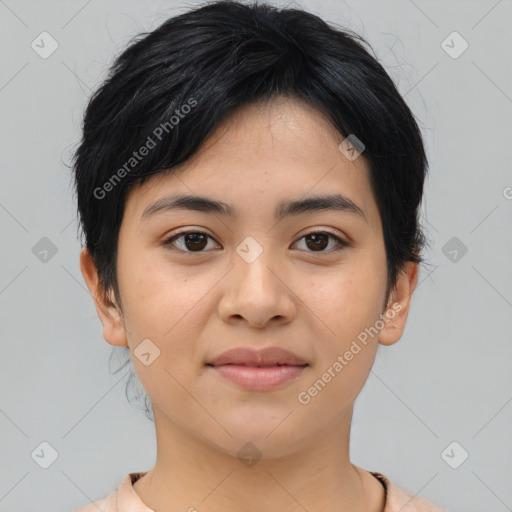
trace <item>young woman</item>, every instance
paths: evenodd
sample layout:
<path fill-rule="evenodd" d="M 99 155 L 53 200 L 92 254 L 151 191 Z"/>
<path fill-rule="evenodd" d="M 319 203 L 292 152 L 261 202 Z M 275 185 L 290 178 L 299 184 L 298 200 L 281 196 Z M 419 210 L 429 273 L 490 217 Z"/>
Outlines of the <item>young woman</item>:
<path fill-rule="evenodd" d="M 390 345 L 401 339 L 426 242 L 417 219 L 428 165 L 418 125 L 389 76 L 356 35 L 331 26 L 305 10 L 280 9 L 264 4 L 245 5 L 237 2 L 214 2 L 170 19 L 129 46 L 115 61 L 108 78 L 90 100 L 85 116 L 82 140 L 75 154 L 74 169 L 79 214 L 86 242 L 80 258 L 83 276 L 94 299 L 106 342 L 128 349 L 137 375 L 149 397 L 156 428 L 157 461 L 148 472 L 129 473 L 109 496 L 81 508 L 80 512 L 216 511 L 401 512 L 442 510 L 427 500 L 394 486 L 381 472 L 363 470 L 350 462 L 349 445 L 353 405 L 371 370 L 378 345 Z"/>

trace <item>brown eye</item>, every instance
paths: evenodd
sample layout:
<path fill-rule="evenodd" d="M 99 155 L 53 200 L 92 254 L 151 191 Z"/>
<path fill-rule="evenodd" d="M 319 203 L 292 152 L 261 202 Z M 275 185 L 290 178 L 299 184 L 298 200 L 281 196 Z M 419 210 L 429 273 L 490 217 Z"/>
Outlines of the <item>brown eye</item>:
<path fill-rule="evenodd" d="M 204 249 L 208 246 L 208 240 L 214 239 L 205 232 L 188 231 L 176 234 L 167 239 L 164 243 L 170 250 L 188 253 L 201 253 L 208 252 Z M 305 240 L 306 251 L 314 253 L 329 253 L 336 252 L 351 245 L 332 233 L 322 231 L 318 231 L 304 235 L 300 240 Z M 335 247 L 328 250 L 326 250 L 331 240 L 335 241 Z"/>
<path fill-rule="evenodd" d="M 329 232 L 317 231 L 304 235 L 300 240 L 304 239 L 306 241 L 305 245 L 309 251 L 307 252 L 335 252 L 351 245 L 337 236 Z M 329 239 L 335 240 L 337 246 L 333 249 L 325 251 L 325 249 L 329 244 Z"/>
<path fill-rule="evenodd" d="M 163 245 L 170 246 L 171 250 L 180 250 L 184 252 L 206 252 L 203 250 L 207 245 L 208 239 L 212 239 L 208 234 L 201 232 L 187 231 L 189 232 L 184 232 L 174 235 L 165 241 Z M 175 241 L 181 241 L 181 247 L 174 249 Z"/>

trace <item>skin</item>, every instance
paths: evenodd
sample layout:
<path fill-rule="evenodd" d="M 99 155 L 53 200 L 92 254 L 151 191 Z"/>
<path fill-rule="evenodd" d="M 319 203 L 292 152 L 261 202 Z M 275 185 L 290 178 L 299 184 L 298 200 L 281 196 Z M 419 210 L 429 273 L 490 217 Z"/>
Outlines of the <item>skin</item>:
<path fill-rule="evenodd" d="M 382 512 L 385 501 L 384 487 L 370 473 L 352 464 L 348 456 L 353 403 L 367 380 L 379 344 L 392 345 L 403 334 L 419 265 L 409 262 L 386 302 L 386 260 L 381 221 L 371 189 L 364 154 L 352 162 L 337 149 L 343 138 L 320 112 L 298 99 L 280 97 L 269 102 L 252 105 L 236 112 L 209 138 L 198 153 L 173 174 L 160 174 L 130 192 L 120 229 L 117 271 L 122 308 L 100 288 L 95 264 L 85 248 L 81 252 L 81 270 L 96 305 L 106 342 L 116 346 L 128 346 L 139 378 L 153 402 L 157 440 L 157 462 L 133 487 L 144 503 L 156 511 L 242 511 L 319 512 L 347 510 L 354 512 Z M 310 364 L 301 376 L 272 391 L 247 391 L 222 378 L 204 364 L 231 347 L 246 346 L 257 348 L 276 345 L 290 350 Z M 321 194 L 342 193 L 363 209 L 368 222 L 352 213 L 329 211 L 310 212 L 276 222 L 272 213 L 277 202 Z M 215 214 L 182 210 L 162 212 L 142 222 L 141 213 L 158 199 L 178 192 L 205 196 L 228 203 L 241 212 L 235 220 Z M 347 350 L 360 333 L 380 320 L 384 304 L 400 308 L 352 359 L 307 405 L 297 401 L 298 392 L 306 391 Z M 138 345 L 148 337 L 161 353 L 148 367 L 133 354 Z M 263 252 L 249 264 L 235 250 L 248 235 L 261 245 Z M 163 242 L 179 230 L 208 233 L 203 245 L 175 239 L 173 250 Z M 248 468 L 236 454 L 249 441 L 259 449 L 262 459 Z M 320 248 L 305 234 L 325 230 L 353 244 L 336 252 L 337 240 L 324 237 Z"/>

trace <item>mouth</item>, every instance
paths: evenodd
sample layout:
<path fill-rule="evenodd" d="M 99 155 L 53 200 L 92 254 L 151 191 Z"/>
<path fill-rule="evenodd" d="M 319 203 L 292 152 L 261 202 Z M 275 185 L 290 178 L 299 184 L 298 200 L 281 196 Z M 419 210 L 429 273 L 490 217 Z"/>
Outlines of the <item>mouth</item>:
<path fill-rule="evenodd" d="M 290 351 L 280 347 L 275 346 L 262 348 L 258 350 L 248 347 L 243 347 L 233 348 L 224 352 L 211 360 L 207 361 L 207 365 L 219 366 L 228 364 L 251 367 L 294 366 L 301 366 L 309 363 Z"/>
<path fill-rule="evenodd" d="M 287 384 L 301 376 L 309 364 L 289 350 L 277 346 L 261 348 L 257 350 L 248 346 L 229 349 L 206 363 L 206 367 L 223 381 L 235 386 L 239 389 L 254 391 L 268 391 Z"/>
<path fill-rule="evenodd" d="M 231 363 L 219 364 L 215 365 L 211 363 L 207 363 L 206 366 L 216 367 L 223 366 L 235 366 L 253 368 L 268 368 L 288 366 L 298 366 L 303 367 L 310 365 L 306 363 L 302 364 L 291 364 L 281 363 L 262 365 L 256 365 L 241 363 Z"/>
<path fill-rule="evenodd" d="M 284 386 L 295 380 L 301 376 L 309 364 L 295 365 L 282 364 L 268 365 L 256 365 L 238 364 L 228 363 L 230 364 L 217 365 L 209 364 L 205 365 L 210 368 L 212 372 L 218 376 L 225 382 L 245 391 L 256 391 L 260 392 L 273 390 Z"/>

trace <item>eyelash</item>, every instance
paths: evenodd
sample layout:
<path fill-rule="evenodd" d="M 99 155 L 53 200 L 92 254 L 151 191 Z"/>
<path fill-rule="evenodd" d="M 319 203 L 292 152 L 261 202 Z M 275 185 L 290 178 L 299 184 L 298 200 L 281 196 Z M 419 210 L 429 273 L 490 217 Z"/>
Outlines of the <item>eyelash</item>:
<path fill-rule="evenodd" d="M 336 253 L 352 245 L 352 244 L 327 231 L 312 231 L 301 236 L 297 241 L 301 240 L 308 236 L 318 234 L 326 235 L 335 240 L 338 244 L 337 248 L 327 251 L 305 251 L 311 253 L 313 256 L 318 255 Z M 209 239 L 215 240 L 208 233 L 197 231 L 183 231 L 174 234 L 163 242 L 163 245 L 167 247 L 170 251 L 180 252 L 188 254 L 200 254 L 208 252 L 206 251 L 191 251 L 179 249 L 172 246 L 175 240 L 182 238 L 188 234 L 197 234 L 206 235 Z"/>

